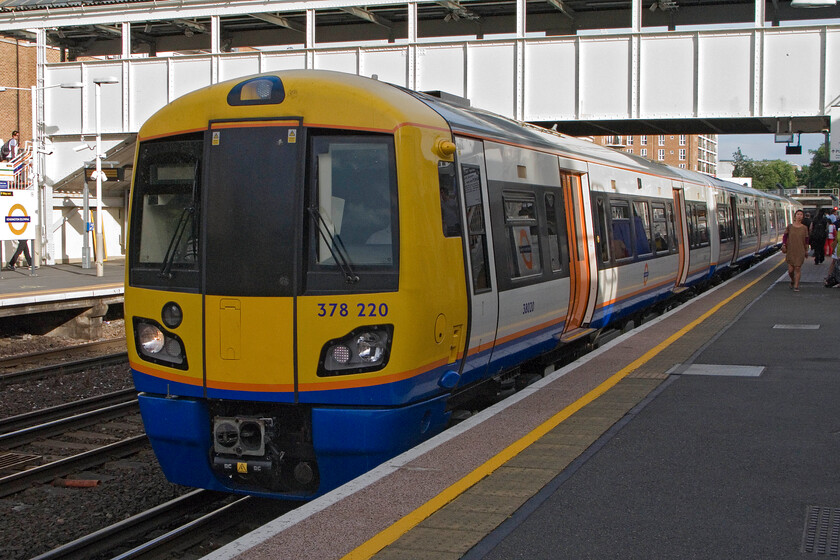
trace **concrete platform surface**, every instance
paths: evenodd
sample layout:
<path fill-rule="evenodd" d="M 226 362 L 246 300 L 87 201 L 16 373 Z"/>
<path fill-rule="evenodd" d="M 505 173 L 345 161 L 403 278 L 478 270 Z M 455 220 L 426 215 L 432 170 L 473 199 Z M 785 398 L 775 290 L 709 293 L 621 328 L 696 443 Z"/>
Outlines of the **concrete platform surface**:
<path fill-rule="evenodd" d="M 323 497 L 305 505 L 206 557 L 212 559 L 321 558 L 807 558 L 802 534 L 820 535 L 804 526 L 806 515 L 818 518 L 812 507 L 840 507 L 840 491 L 831 475 L 840 465 L 838 398 L 840 394 L 834 341 L 840 331 L 840 291 L 821 286 L 829 265 L 805 264 L 800 293 L 790 290 L 781 255 L 777 254 L 720 286 L 609 343 L 498 404 Z"/>

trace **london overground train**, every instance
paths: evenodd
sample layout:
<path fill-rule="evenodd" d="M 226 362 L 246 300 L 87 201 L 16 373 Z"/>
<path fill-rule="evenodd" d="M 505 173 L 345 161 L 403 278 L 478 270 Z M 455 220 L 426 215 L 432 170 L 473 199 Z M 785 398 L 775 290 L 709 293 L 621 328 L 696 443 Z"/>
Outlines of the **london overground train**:
<path fill-rule="evenodd" d="M 441 431 L 454 410 L 522 375 L 540 374 L 564 353 L 593 342 L 603 330 L 615 327 L 778 246 L 794 205 L 790 200 L 686 170 L 677 169 L 472 108 L 463 100 L 414 92 L 371 79 L 340 73 L 301 70 L 247 77 L 206 87 L 177 99 L 151 117 L 140 129 L 132 188 L 125 305 L 130 364 L 147 433 L 168 480 L 184 485 L 267 496 L 307 499 L 330 490 Z"/>

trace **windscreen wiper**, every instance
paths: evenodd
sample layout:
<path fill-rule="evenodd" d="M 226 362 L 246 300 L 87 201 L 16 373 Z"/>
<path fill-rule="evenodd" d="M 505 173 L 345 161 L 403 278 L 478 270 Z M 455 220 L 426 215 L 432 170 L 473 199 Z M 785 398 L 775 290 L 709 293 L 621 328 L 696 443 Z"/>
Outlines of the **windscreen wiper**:
<path fill-rule="evenodd" d="M 171 240 L 164 258 L 163 264 L 158 274 L 159 277 L 168 280 L 173 277 L 171 270 L 177 250 L 176 249 L 179 245 L 188 224 L 191 223 L 195 213 L 195 205 L 191 204 L 184 208 L 180 216 Z"/>
<path fill-rule="evenodd" d="M 338 235 L 333 235 L 318 208 L 314 206 L 309 208 L 310 214 L 315 222 L 321 237 L 324 241 L 329 249 L 330 253 L 344 275 L 346 283 L 351 284 L 356 283 L 360 280 L 353 270 L 346 248 Z"/>

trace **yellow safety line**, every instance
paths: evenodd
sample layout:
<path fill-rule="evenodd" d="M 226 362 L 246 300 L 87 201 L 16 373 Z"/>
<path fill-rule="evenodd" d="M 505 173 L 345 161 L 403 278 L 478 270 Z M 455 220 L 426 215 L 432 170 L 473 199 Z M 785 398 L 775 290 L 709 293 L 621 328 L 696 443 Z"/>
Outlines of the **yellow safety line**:
<path fill-rule="evenodd" d="M 602 395 L 630 373 L 644 364 L 728 303 L 777 269 L 777 265 L 718 304 L 603 382 L 578 400 L 556 414 L 549 419 L 450 486 L 433 498 L 379 533 L 344 556 L 342 560 L 368 559 L 460 495 L 482 479 L 496 470 L 572 415 Z"/>

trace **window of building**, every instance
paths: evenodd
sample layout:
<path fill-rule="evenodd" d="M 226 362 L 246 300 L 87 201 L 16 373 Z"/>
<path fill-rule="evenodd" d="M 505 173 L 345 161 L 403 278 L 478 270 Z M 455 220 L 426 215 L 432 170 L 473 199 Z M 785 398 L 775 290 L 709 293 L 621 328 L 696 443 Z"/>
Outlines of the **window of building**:
<path fill-rule="evenodd" d="M 640 155 L 644 157 L 647 157 L 647 150 L 646 148 L 642 148 L 640 151 Z"/>
<path fill-rule="evenodd" d="M 682 169 L 686 169 L 686 164 L 679 164 L 679 168 Z"/>
<path fill-rule="evenodd" d="M 663 149 L 659 149 L 658 152 L 658 160 L 660 161 L 664 161 L 665 157 L 665 150 Z"/>
<path fill-rule="evenodd" d="M 645 146 L 646 144 L 647 146 L 647 137 L 646 135 L 642 135 L 641 138 L 641 145 Z"/>
<path fill-rule="evenodd" d="M 633 152 L 633 148 L 630 148 L 626 149 L 626 152 L 632 154 Z"/>
<path fill-rule="evenodd" d="M 686 144 L 686 135 L 679 135 L 679 145 L 681 146 L 685 146 Z"/>
<path fill-rule="evenodd" d="M 679 160 L 681 161 L 685 161 L 686 159 L 686 149 L 680 149 L 679 152 Z"/>
<path fill-rule="evenodd" d="M 633 145 L 634 141 L 634 137 L 632 136 L 627 136 L 626 143 L 629 146 Z"/>
<path fill-rule="evenodd" d="M 664 146 L 665 144 L 665 136 L 663 135 L 658 135 L 658 145 L 660 146 Z"/>

